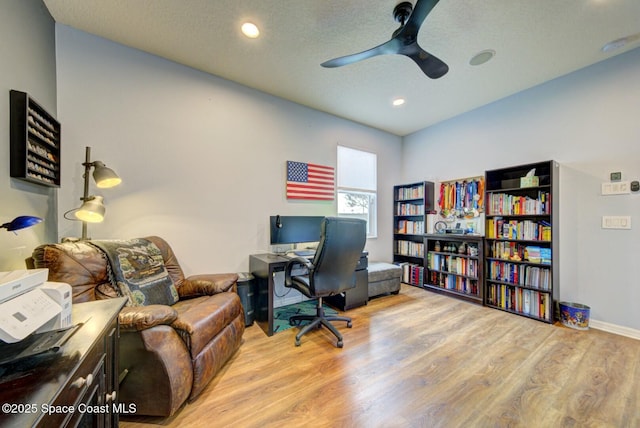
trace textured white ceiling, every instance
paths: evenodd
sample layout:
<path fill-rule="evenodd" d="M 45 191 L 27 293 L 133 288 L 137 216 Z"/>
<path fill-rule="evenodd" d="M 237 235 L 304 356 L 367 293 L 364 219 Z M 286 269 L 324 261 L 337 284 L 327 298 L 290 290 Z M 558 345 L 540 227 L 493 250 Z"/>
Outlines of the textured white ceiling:
<path fill-rule="evenodd" d="M 448 64 L 450 72 L 438 80 L 428 79 L 410 59 L 396 55 L 384 55 L 330 70 L 319 65 L 326 60 L 368 49 L 387 41 L 398 26 L 392 16 L 395 0 L 43 0 L 57 22 L 109 39 L 304 105 L 402 136 L 507 96 L 640 46 L 638 38 L 619 50 L 606 53 L 600 49 L 606 42 L 640 33 L 640 0 L 440 0 L 423 24 L 418 40 L 422 47 Z M 261 28 L 261 38 L 248 40 L 238 29 L 244 20 L 255 22 Z M 470 57 L 485 49 L 494 49 L 497 55 L 489 62 L 480 66 L 469 66 Z M 398 96 L 407 97 L 406 105 L 392 108 L 391 100 Z"/>

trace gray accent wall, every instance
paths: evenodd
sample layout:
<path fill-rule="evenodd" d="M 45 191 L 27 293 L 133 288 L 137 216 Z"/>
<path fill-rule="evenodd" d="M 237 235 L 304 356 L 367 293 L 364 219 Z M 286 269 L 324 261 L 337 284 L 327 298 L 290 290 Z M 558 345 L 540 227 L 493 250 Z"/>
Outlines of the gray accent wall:
<path fill-rule="evenodd" d="M 401 138 L 384 132 L 302 106 L 110 41 L 57 24 L 58 98 L 60 118 L 65 130 L 63 180 L 59 196 L 60 212 L 73 208 L 82 193 L 82 164 L 85 145 L 92 146 L 93 160 L 102 160 L 123 178 L 123 185 L 109 189 L 97 189 L 91 184 L 91 192 L 104 196 L 107 212 L 105 222 L 89 226 L 89 235 L 94 238 L 123 238 L 158 234 L 171 243 L 186 273 L 241 272 L 248 270 L 249 255 L 269 251 L 269 216 L 274 215 L 333 215 L 336 211 L 336 202 L 288 201 L 285 194 L 286 160 L 306 162 L 336 167 L 337 144 L 376 153 L 378 160 L 378 238 L 368 240 L 366 247 L 372 259 L 391 261 L 392 248 L 392 187 L 400 178 Z M 59 217 L 60 237 L 80 236 L 80 225 Z"/>
<path fill-rule="evenodd" d="M 0 230 L 0 271 L 5 271 L 25 268 L 25 260 L 38 244 L 57 241 L 57 189 L 45 187 L 10 178 L 9 145 L 10 115 L 9 91 L 13 89 L 29 93 L 44 108 L 56 118 L 56 76 L 55 23 L 41 0 L 0 0 L 0 53 L 2 57 L 0 69 L 0 187 L 0 223 L 5 223 L 20 215 L 34 215 L 44 219 L 44 223 L 13 233 Z"/>

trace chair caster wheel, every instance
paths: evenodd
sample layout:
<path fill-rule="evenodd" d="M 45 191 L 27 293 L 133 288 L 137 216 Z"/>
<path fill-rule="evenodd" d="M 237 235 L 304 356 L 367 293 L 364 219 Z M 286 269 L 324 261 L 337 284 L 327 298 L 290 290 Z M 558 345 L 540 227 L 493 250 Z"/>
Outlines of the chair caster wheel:
<path fill-rule="evenodd" d="M 301 344 L 300 340 L 296 339 L 295 342 L 295 346 L 300 346 Z"/>
<path fill-rule="evenodd" d="M 347 326 L 348 328 L 352 328 L 352 323 L 350 320 L 348 323 L 347 321 Z"/>
<path fill-rule="evenodd" d="M 343 348 L 343 341 L 341 340 L 340 339 L 337 343 L 337 347 L 339 348 Z"/>

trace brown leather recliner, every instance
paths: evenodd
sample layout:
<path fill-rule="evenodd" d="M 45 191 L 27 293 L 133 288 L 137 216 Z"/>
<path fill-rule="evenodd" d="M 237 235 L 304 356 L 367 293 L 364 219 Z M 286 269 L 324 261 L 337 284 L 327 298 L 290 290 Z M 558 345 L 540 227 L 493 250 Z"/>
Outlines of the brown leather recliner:
<path fill-rule="evenodd" d="M 145 237 L 160 249 L 165 266 L 177 289 L 179 301 L 171 306 L 154 305 L 123 308 L 119 316 L 121 334 L 119 350 L 120 371 L 127 373 L 120 385 L 119 402 L 136 404 L 136 415 L 171 416 L 186 400 L 193 401 L 240 346 L 245 326 L 242 305 L 236 291 L 237 274 L 218 274 L 196 275 L 186 278 L 170 246 L 161 237 Z M 110 283 L 107 271 L 107 261 L 100 250 L 84 241 L 41 245 L 33 251 L 33 265 L 37 268 L 49 268 L 49 281 L 66 282 L 73 287 L 73 303 L 116 297 L 117 293 Z"/>

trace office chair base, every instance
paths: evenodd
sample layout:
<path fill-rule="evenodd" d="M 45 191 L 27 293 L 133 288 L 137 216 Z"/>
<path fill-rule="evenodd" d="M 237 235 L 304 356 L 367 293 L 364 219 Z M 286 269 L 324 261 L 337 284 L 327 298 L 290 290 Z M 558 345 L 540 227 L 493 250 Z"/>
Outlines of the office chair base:
<path fill-rule="evenodd" d="M 335 326 L 330 323 L 330 321 L 342 321 L 346 322 L 348 328 L 352 328 L 352 322 L 351 318 L 339 316 L 325 316 L 322 304 L 322 298 L 319 298 L 316 310 L 316 315 L 295 315 L 289 318 L 290 325 L 296 325 L 296 322 L 305 321 L 312 321 L 300 329 L 295 339 L 295 345 L 300 347 L 302 336 L 312 330 L 324 326 L 336 336 L 337 340 L 336 346 L 339 348 L 343 348 L 343 338 Z"/>

